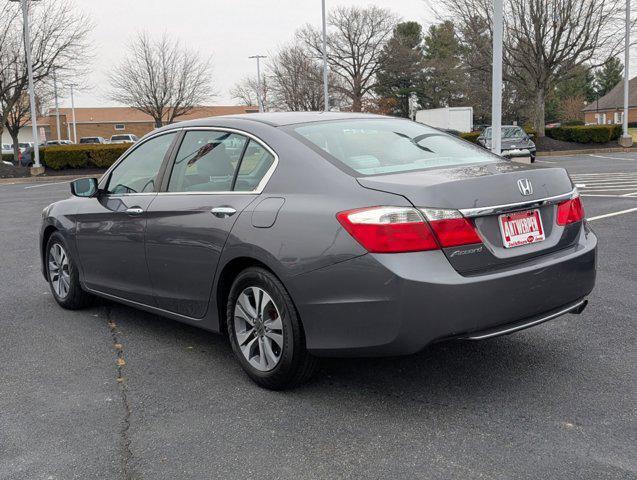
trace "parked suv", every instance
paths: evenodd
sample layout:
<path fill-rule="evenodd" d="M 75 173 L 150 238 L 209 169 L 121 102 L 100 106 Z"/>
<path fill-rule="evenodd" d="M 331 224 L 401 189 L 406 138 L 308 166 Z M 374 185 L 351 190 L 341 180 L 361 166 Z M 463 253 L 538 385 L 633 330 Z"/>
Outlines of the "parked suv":
<path fill-rule="evenodd" d="M 132 143 L 136 142 L 139 138 L 135 135 L 131 134 L 117 134 L 119 135 L 115 135 L 111 136 L 110 143 L 115 144 L 128 143 Z"/>

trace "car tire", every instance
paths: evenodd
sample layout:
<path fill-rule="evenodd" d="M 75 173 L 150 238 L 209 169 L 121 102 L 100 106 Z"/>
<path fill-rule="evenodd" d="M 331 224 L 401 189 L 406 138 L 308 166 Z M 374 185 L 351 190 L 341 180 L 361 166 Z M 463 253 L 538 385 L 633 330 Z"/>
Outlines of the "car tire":
<path fill-rule="evenodd" d="M 299 315 L 290 297 L 282 283 L 268 270 L 257 267 L 251 267 L 241 272 L 234 281 L 229 294 L 226 310 L 228 336 L 234 353 L 247 375 L 260 386 L 270 389 L 277 390 L 298 385 L 308 380 L 316 369 L 317 359 L 309 354 L 305 345 L 305 337 Z"/>
<path fill-rule="evenodd" d="M 79 274 L 77 266 L 74 260 L 70 255 L 67 245 L 62 235 L 58 232 L 54 232 L 50 237 L 46 245 L 45 256 L 45 265 L 48 283 L 54 298 L 61 307 L 72 310 L 80 309 L 90 305 L 94 297 L 90 294 L 82 289 L 79 279 Z"/>

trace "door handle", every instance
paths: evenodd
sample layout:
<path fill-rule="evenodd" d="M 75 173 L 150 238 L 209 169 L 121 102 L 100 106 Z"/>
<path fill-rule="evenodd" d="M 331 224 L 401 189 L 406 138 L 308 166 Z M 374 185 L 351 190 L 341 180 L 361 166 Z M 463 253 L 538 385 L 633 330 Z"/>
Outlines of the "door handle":
<path fill-rule="evenodd" d="M 231 216 L 235 214 L 236 213 L 236 209 L 226 206 L 223 206 L 219 207 L 215 207 L 211 209 L 211 213 L 215 216 L 219 218 L 222 218 Z"/>
<path fill-rule="evenodd" d="M 128 215 L 135 216 L 142 214 L 145 211 L 140 207 L 133 207 L 126 209 L 126 211 L 125 211 Z"/>

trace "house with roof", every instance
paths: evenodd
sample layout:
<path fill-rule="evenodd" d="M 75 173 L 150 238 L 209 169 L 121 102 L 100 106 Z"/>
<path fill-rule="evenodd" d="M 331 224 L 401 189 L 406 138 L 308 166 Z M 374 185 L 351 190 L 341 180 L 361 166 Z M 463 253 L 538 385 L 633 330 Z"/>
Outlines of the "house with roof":
<path fill-rule="evenodd" d="M 100 136 L 108 140 L 112 135 L 121 134 L 133 134 L 140 137 L 156 128 L 152 117 L 135 109 L 128 107 L 97 107 L 93 108 L 75 108 L 75 116 L 77 135 L 77 140 L 83 137 Z M 56 110 L 53 108 L 37 120 L 39 142 L 50 140 L 73 140 L 73 117 L 71 108 L 59 108 L 60 126 L 60 133 L 57 129 Z M 188 114 L 178 117 L 175 121 L 182 121 L 222 115 L 250 113 L 258 112 L 258 108 L 251 106 L 200 106 L 192 109 Z M 30 122 L 19 131 L 19 142 L 32 142 L 32 130 Z M 11 144 L 11 139 L 5 128 L 2 135 L 2 143 Z"/>
<path fill-rule="evenodd" d="M 583 111 L 584 115 L 584 120 L 586 124 L 623 124 L 624 101 L 623 92 L 624 83 L 622 81 L 613 88 L 609 93 L 584 107 Z M 637 122 L 637 77 L 633 77 L 629 82 L 629 105 L 628 123 Z"/>

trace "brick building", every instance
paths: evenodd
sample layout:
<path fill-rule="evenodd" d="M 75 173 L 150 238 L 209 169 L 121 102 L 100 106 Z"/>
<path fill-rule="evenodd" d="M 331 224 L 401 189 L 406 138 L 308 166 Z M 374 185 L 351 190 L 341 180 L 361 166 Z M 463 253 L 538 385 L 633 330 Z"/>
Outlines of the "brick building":
<path fill-rule="evenodd" d="M 624 83 L 620 81 L 609 93 L 595 101 L 592 102 L 583 109 L 584 117 L 585 124 L 623 124 L 623 89 Z M 637 77 L 633 77 L 629 82 L 629 107 L 628 122 L 637 122 Z"/>
<path fill-rule="evenodd" d="M 108 140 L 112 135 L 121 134 L 133 134 L 140 137 L 156 128 L 151 117 L 137 110 L 127 107 L 97 107 L 95 108 L 75 108 L 77 134 L 78 140 L 83 137 L 94 136 L 101 136 Z M 55 109 L 53 108 L 48 111 L 48 115 L 38 118 L 38 133 L 40 141 L 59 139 L 73 139 L 72 112 L 70 108 L 60 108 L 60 136 L 57 131 Z M 250 106 L 202 106 L 195 108 L 187 114 L 176 119 L 176 121 L 181 121 L 214 116 L 258 112 L 258 108 Z M 30 123 L 21 129 L 19 136 L 21 142 L 32 142 L 31 128 Z M 1 142 L 6 143 L 11 142 L 8 132 L 4 131 Z"/>

